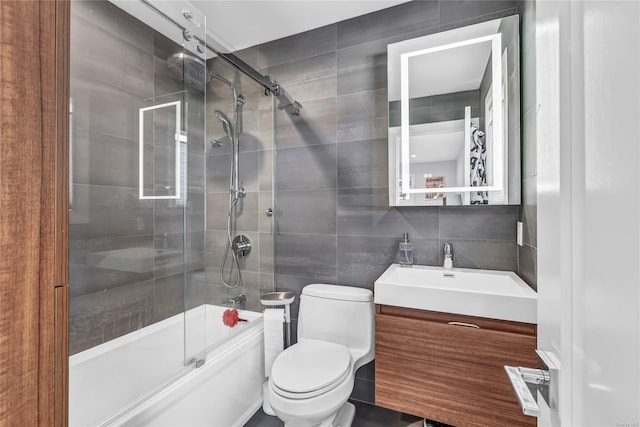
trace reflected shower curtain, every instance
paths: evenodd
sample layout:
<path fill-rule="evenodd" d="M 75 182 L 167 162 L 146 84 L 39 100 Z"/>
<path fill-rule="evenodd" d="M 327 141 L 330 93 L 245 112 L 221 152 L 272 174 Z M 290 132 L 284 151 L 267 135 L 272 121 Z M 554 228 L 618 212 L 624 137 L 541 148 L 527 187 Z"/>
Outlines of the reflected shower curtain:
<path fill-rule="evenodd" d="M 472 187 L 476 187 L 487 186 L 486 165 L 486 156 L 487 158 L 485 139 L 485 133 L 472 123 L 471 126 L 471 146 L 470 150 L 471 176 L 470 183 Z M 470 204 L 475 205 L 484 204 L 488 204 L 488 192 L 485 191 L 470 192 Z"/>

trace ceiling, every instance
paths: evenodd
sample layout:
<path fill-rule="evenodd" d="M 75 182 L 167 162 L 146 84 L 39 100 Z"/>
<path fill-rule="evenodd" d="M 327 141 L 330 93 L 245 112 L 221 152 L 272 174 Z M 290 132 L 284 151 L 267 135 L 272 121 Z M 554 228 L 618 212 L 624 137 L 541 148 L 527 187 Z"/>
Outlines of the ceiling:
<path fill-rule="evenodd" d="M 232 51 L 241 49 L 303 32 L 403 3 L 410 0 L 284 0 L 192 0 L 191 3 L 207 16 L 207 32 L 215 39 L 221 40 L 223 45 Z"/>

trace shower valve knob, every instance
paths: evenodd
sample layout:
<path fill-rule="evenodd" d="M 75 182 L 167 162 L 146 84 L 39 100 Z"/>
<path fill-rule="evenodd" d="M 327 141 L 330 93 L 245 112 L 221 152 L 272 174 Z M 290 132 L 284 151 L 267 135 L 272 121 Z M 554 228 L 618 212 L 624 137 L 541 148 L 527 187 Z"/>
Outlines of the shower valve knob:
<path fill-rule="evenodd" d="M 267 217 L 271 217 L 273 214 L 273 209 L 271 208 L 267 208 L 269 209 L 266 209 L 265 213 Z"/>
<path fill-rule="evenodd" d="M 238 235 L 233 239 L 232 244 L 232 248 L 236 253 L 240 257 L 247 257 L 251 251 L 252 246 L 250 241 L 247 236 L 242 235 Z"/>

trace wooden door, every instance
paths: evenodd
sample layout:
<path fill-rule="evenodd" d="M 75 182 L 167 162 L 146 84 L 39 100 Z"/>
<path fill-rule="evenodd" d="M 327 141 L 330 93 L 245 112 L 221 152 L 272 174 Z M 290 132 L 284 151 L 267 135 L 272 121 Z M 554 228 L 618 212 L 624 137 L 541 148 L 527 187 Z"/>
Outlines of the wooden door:
<path fill-rule="evenodd" d="M 69 4 L 66 0 L 44 1 L 16 1 L 0 0 L 0 425 L 62 426 L 67 424 L 68 296 L 67 181 L 68 156 L 67 151 L 68 113 Z"/>

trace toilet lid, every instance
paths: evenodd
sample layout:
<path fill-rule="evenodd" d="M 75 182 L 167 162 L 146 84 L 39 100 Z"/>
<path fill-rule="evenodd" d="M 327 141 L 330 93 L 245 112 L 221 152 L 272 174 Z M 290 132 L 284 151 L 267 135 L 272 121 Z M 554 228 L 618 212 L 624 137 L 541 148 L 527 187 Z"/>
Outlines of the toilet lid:
<path fill-rule="evenodd" d="M 271 380 L 276 387 L 283 391 L 294 393 L 307 393 L 322 390 L 343 379 L 350 369 L 351 357 L 347 347 L 338 344 L 310 339 L 306 339 L 292 346 L 280 354 L 274 362 L 271 372 Z"/>

